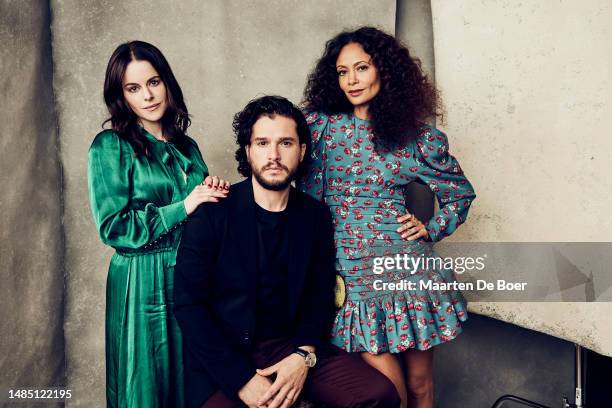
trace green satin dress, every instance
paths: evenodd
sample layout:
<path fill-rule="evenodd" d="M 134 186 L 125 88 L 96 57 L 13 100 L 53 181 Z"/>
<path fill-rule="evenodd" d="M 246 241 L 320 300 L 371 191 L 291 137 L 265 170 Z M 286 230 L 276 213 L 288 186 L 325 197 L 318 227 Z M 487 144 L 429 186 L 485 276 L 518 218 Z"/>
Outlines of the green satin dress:
<path fill-rule="evenodd" d="M 182 200 L 207 176 L 208 171 L 196 143 L 190 139 L 187 154 L 181 153 L 175 145 L 158 140 L 145 132 L 150 142 L 150 157 L 135 154 L 130 144 L 115 133 L 107 130 L 97 135 L 89 150 L 88 181 L 90 200 L 93 217 L 103 243 L 117 249 L 111 259 L 108 273 L 106 296 L 106 387 L 108 407 L 184 407 L 182 345 L 181 334 L 173 314 L 173 275 L 177 250 L 183 223 L 188 219 Z"/>

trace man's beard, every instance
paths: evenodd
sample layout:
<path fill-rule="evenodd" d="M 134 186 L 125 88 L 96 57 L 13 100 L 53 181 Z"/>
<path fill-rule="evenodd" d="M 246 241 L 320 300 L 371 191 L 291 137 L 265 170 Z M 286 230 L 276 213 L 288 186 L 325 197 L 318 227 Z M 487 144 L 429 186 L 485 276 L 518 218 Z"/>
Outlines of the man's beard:
<path fill-rule="evenodd" d="M 269 164 L 265 166 L 260 170 L 256 170 L 255 168 L 251 168 L 253 175 L 259 184 L 264 188 L 268 190 L 276 191 L 280 191 L 284 190 L 289 186 L 293 179 L 297 171 L 297 167 L 291 171 L 285 166 L 279 163 L 272 166 Z M 263 175 L 264 171 L 270 167 L 279 167 L 287 172 L 287 176 L 283 179 L 279 180 L 271 181 L 266 180 Z"/>

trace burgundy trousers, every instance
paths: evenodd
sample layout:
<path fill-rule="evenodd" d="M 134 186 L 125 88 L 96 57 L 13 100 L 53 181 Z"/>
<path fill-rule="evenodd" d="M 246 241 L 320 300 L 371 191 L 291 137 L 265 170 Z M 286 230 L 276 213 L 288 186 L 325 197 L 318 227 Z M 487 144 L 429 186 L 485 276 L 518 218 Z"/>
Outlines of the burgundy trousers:
<path fill-rule="evenodd" d="M 400 399 L 394 386 L 391 381 L 377 370 L 365 363 L 358 353 L 348 353 L 330 344 L 323 356 L 318 358 L 316 366 L 309 371 L 300 399 L 306 399 L 317 407 L 379 407 L 390 408 L 399 407 Z M 294 345 L 287 339 L 266 340 L 256 345 L 251 356 L 257 368 L 265 368 L 276 363 L 294 352 Z M 202 408 L 243 408 L 246 406 L 235 396 L 228 396 L 219 390 L 206 401 Z"/>

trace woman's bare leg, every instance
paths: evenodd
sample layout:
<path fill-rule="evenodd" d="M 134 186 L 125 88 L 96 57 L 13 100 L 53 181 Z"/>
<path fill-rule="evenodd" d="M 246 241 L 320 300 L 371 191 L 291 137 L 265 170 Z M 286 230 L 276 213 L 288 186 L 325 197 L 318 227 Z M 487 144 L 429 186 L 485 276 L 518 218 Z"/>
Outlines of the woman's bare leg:
<path fill-rule="evenodd" d="M 433 348 L 425 351 L 410 349 L 401 354 L 406 367 L 406 378 L 408 407 L 413 408 L 434 408 L 433 366 Z"/>
<path fill-rule="evenodd" d="M 375 368 L 387 377 L 394 385 L 401 399 L 401 408 L 407 408 L 407 394 L 402 367 L 400 362 L 397 356 L 388 352 L 376 355 L 365 352 L 361 354 L 363 359 L 371 366 Z"/>

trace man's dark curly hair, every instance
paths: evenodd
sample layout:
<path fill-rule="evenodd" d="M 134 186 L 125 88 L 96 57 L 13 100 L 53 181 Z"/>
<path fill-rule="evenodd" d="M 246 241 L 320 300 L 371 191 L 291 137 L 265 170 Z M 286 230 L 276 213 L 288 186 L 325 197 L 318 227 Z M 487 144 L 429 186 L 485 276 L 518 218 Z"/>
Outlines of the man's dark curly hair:
<path fill-rule="evenodd" d="M 296 124 L 297 133 L 300 144 L 306 144 L 306 150 L 303 161 L 301 162 L 293 179 L 299 179 L 309 164 L 311 151 L 311 140 L 309 128 L 303 115 L 299 108 L 284 97 L 276 96 L 263 96 L 250 101 L 243 110 L 235 114 L 233 122 L 233 129 L 238 147 L 235 153 L 235 157 L 238 162 L 238 172 L 245 177 L 250 177 L 252 173 L 250 164 L 248 162 L 246 154 L 246 146 L 250 145 L 253 125 L 263 116 L 273 118 L 277 115 L 293 119 Z"/>
<path fill-rule="evenodd" d="M 360 44 L 366 53 L 372 57 L 372 61 L 378 72 L 381 87 L 379 92 L 370 103 L 369 112 L 373 127 L 374 140 L 380 145 L 394 145 L 405 142 L 414 137 L 416 129 L 428 119 L 442 115 L 441 103 L 438 92 L 421 68 L 420 60 L 411 56 L 408 50 L 392 36 L 378 29 L 371 27 L 362 27 L 354 31 L 344 31 L 327 42 L 324 52 L 314 69 L 309 75 L 305 89 L 303 103 L 307 111 L 318 111 L 329 115 L 353 112 L 353 107 L 344 94 L 339 85 L 336 63 L 342 48 L 346 45 L 352 43 Z"/>

